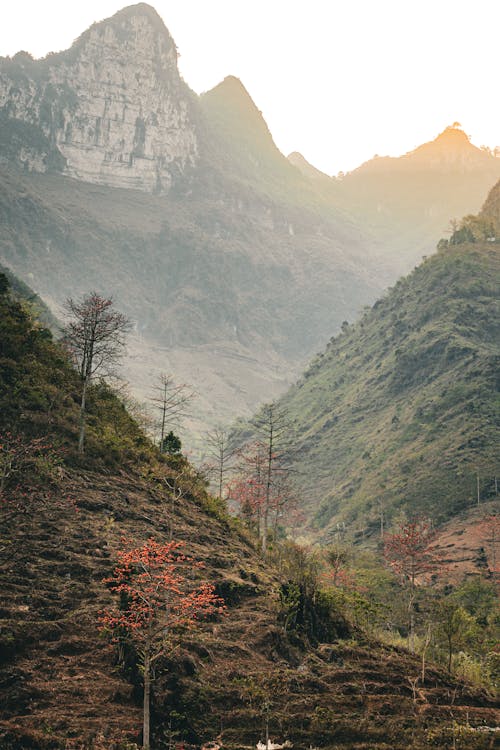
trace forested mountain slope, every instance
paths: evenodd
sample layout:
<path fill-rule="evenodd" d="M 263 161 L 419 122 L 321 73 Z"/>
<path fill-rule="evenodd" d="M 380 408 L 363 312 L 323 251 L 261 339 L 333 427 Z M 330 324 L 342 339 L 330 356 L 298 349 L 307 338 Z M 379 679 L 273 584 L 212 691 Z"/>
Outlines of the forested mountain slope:
<path fill-rule="evenodd" d="M 295 427 L 291 461 L 302 490 L 302 501 L 315 530 L 323 538 L 328 538 L 339 522 L 345 522 L 352 532 L 378 529 L 382 513 L 389 524 L 403 509 L 408 515 L 425 514 L 440 523 L 477 500 L 477 482 L 481 500 L 495 496 L 495 479 L 499 473 L 499 448 L 500 256 L 498 242 L 480 240 L 457 244 L 464 232 L 460 228 L 448 244 L 402 279 L 354 325 L 346 325 L 279 403 Z M 492 207 L 492 196 L 485 205 Z"/>
<path fill-rule="evenodd" d="M 38 294 L 31 289 L 27 284 L 17 277 L 6 267 L 0 265 L 0 274 L 4 274 L 10 285 L 12 292 L 27 303 L 34 312 L 40 323 L 55 332 L 59 331 L 60 325 L 56 318 Z"/>

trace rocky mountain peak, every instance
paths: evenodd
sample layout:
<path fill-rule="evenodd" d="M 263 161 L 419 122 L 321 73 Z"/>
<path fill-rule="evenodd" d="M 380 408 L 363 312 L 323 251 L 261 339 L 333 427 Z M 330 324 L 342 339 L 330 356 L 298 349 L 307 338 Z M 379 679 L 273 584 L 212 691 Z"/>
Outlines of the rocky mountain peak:
<path fill-rule="evenodd" d="M 12 139 L 23 144 L 14 154 L 25 168 L 46 171 L 54 162 L 67 174 L 88 182 L 167 193 L 176 175 L 197 161 L 198 147 L 193 115 L 193 95 L 179 75 L 175 43 L 156 11 L 149 5 L 143 3 L 122 9 L 110 18 L 93 25 L 78 38 L 69 50 L 26 64 L 26 60 L 0 60 L 0 117 L 12 133 Z"/>
<path fill-rule="evenodd" d="M 248 126 L 269 132 L 266 124 L 260 111 L 255 104 L 249 93 L 239 78 L 231 74 L 204 95 L 204 99 L 209 99 L 215 102 L 236 120 L 243 117 L 243 122 Z"/>
<path fill-rule="evenodd" d="M 457 125 L 447 126 L 433 141 L 424 144 L 408 154 L 405 158 L 424 163 L 429 166 L 445 166 L 462 169 L 469 169 L 478 166 L 482 167 L 494 158 L 489 154 L 473 145 L 465 132 Z"/>
<path fill-rule="evenodd" d="M 267 170 L 286 169 L 290 171 L 290 166 L 275 144 L 264 117 L 240 79 L 230 75 L 212 89 L 202 95 L 200 102 L 207 121 L 210 125 L 213 135 L 220 145 L 221 158 L 225 159 L 230 152 L 233 165 L 238 162 L 239 169 L 247 174 L 249 169 L 255 175 L 262 175 Z"/>
<path fill-rule="evenodd" d="M 121 52 L 114 47 L 117 40 L 125 43 L 125 47 L 122 51 L 121 58 L 132 50 L 128 45 L 132 45 L 135 50 L 163 64 L 168 63 L 169 68 L 173 60 L 177 70 L 177 55 L 174 41 L 160 16 L 153 7 L 145 3 L 141 3 L 134 5 L 128 6 L 119 11 L 111 17 L 95 23 L 78 38 L 68 53 L 62 53 L 62 58 L 72 51 L 78 53 L 90 42 L 105 50 L 108 46 L 115 52 Z"/>
<path fill-rule="evenodd" d="M 148 19 L 151 25 L 170 36 L 168 31 L 162 19 L 154 7 L 146 3 L 141 2 L 125 7 L 104 22 L 105 23 L 115 20 L 126 20 L 133 17 L 142 16 Z"/>
<path fill-rule="evenodd" d="M 446 127 L 434 140 L 434 143 L 444 146 L 452 145 L 464 148 L 470 147 L 471 143 L 469 138 L 465 132 L 461 129 L 459 125 L 454 125 Z"/>

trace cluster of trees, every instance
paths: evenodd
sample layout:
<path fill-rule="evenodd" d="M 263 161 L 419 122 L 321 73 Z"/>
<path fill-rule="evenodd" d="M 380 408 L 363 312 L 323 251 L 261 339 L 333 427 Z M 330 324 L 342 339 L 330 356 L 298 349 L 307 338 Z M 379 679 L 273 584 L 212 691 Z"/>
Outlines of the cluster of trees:
<path fill-rule="evenodd" d="M 355 604 L 350 611 L 360 613 L 360 623 L 365 627 L 374 628 L 377 634 L 391 633 L 413 653 L 419 653 L 423 662 L 419 679 L 424 683 L 426 658 L 430 657 L 463 676 L 477 679 L 493 685 L 497 677 L 500 664 L 495 648 L 500 632 L 500 622 L 496 586 L 498 575 L 496 548 L 500 529 L 500 516 L 487 514 L 479 526 L 489 551 L 489 564 L 482 575 L 478 574 L 451 585 L 445 552 L 437 546 L 436 535 L 428 518 L 406 521 L 391 533 L 384 534 L 383 551 L 386 568 L 394 575 L 384 578 L 375 557 L 367 570 L 353 564 L 353 555 L 345 552 L 345 541 L 339 552 L 329 552 L 329 560 L 334 563 L 332 582 L 346 593 L 348 600 Z M 403 597 L 394 595 L 396 591 L 403 593 Z"/>
<path fill-rule="evenodd" d="M 442 250 L 451 245 L 460 245 L 466 243 L 489 242 L 498 242 L 500 238 L 498 237 L 499 231 L 491 219 L 473 215 L 467 215 L 459 222 L 453 219 L 450 223 L 450 231 L 451 235 L 449 239 L 443 238 L 438 241 L 437 250 Z"/>
<path fill-rule="evenodd" d="M 419 671 L 409 676 L 414 687 L 425 682 L 427 660 L 441 663 L 450 672 L 493 688 L 500 671 L 500 662 L 496 648 L 500 632 L 497 586 L 498 576 L 496 547 L 500 530 L 500 516 L 487 514 L 479 527 L 483 529 L 489 564 L 484 572 L 451 584 L 445 553 L 437 547 L 435 531 L 428 519 L 405 521 L 391 532 L 386 532 L 382 544 L 383 562 L 378 551 L 358 548 L 343 529 L 329 546 L 308 548 L 285 539 L 274 548 L 274 559 L 282 578 L 280 620 L 288 634 L 296 633 L 311 640 L 329 638 L 348 633 L 351 623 L 380 638 L 405 647 L 421 659 Z"/>
<path fill-rule="evenodd" d="M 258 438 L 237 449 L 232 443 L 230 434 L 223 428 L 217 428 L 206 435 L 207 459 L 203 470 L 214 479 L 218 497 L 228 502 L 230 508 L 238 514 L 259 538 L 262 554 L 267 555 L 270 539 L 277 539 L 280 526 L 297 506 L 298 497 L 287 461 L 291 443 L 292 429 L 285 413 L 276 403 L 268 403 L 263 406 L 254 423 Z"/>
<path fill-rule="evenodd" d="M 87 404 L 87 393 L 92 381 L 115 375 L 117 367 L 124 353 L 126 336 L 131 327 L 130 320 L 123 314 L 115 309 L 111 298 L 104 298 L 94 291 L 77 300 L 67 299 L 66 308 L 69 318 L 64 331 L 63 340 L 77 370 L 81 385 L 81 392 L 78 449 L 80 454 L 84 454 Z M 191 388 L 186 384 L 177 384 L 170 374 L 160 373 L 154 386 L 151 401 L 158 415 L 153 424 L 159 435 L 159 448 L 161 453 L 179 454 L 181 449 L 181 442 L 171 429 L 167 433 L 167 427 L 179 424 L 182 419 L 187 416 L 189 406 L 195 395 Z"/>

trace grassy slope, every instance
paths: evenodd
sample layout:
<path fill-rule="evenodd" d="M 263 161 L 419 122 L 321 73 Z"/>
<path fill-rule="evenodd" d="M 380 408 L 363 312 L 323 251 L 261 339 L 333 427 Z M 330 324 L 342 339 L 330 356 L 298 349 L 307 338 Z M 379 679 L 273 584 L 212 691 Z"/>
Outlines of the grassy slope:
<path fill-rule="evenodd" d="M 332 341 L 281 401 L 296 424 L 297 433 L 294 466 L 299 470 L 309 515 L 324 535 L 331 525 L 343 520 L 357 528 L 376 527 L 381 505 L 390 521 L 400 507 L 409 512 L 424 512 L 441 522 L 469 504 L 475 495 L 477 469 L 480 473 L 482 497 L 487 498 L 493 491 L 493 477 L 498 474 L 498 392 L 500 255 L 497 244 L 452 246 L 423 263 L 408 278 L 404 278 L 360 320 Z"/>
<path fill-rule="evenodd" d="M 0 431 L 20 431 L 29 438 L 43 436 L 64 449 L 67 460 L 77 462 L 75 443 L 78 430 L 80 386 L 77 375 L 71 367 L 64 351 L 53 341 L 49 330 L 40 326 L 31 308 L 22 300 L 24 289 L 0 294 Z M 91 389 L 88 411 L 87 436 L 88 454 L 95 466 L 114 467 L 147 459 L 153 453 L 147 440 L 119 400 L 105 384 L 95 383 Z"/>
<path fill-rule="evenodd" d="M 48 307 L 36 292 L 33 291 L 29 286 L 16 276 L 7 268 L 0 264 L 0 273 L 6 276 L 13 292 L 20 299 L 26 302 L 31 308 L 34 314 L 41 324 L 47 327 L 55 334 L 61 327 L 59 322 Z"/>
<path fill-rule="evenodd" d="M 273 690 L 270 724 L 271 734 L 303 746 L 313 743 L 357 750 L 404 750 L 411 740 L 415 749 L 428 746 L 426 733 L 436 731 L 442 738 L 433 746 L 446 748 L 451 713 L 460 724 L 495 724 L 496 714 L 491 699 L 429 667 L 427 681 L 414 702 L 407 676 L 419 672 L 418 661 L 406 653 L 370 641 L 358 632 L 356 640 L 338 640 L 313 648 L 290 642 L 277 622 L 277 572 L 264 564 L 250 541 L 221 511 L 193 475 L 189 489 L 175 507 L 155 475 L 155 451 L 141 450 L 132 420 L 124 414 L 120 432 L 122 443 L 135 439 L 136 454 L 118 455 L 101 470 L 98 445 L 91 451 L 85 467 L 73 468 L 66 462 L 52 479 L 52 494 L 30 512 L 11 515 L 0 546 L 0 572 L 3 595 L 0 613 L 0 659 L 3 678 L 0 684 L 0 744 L 4 750 L 42 750 L 79 747 L 111 750 L 126 740 L 137 740 L 141 721 L 140 678 L 130 663 L 118 665 L 115 651 L 96 635 L 97 612 L 111 601 L 102 579 L 109 574 L 123 533 L 140 542 L 152 535 L 165 539 L 172 523 L 175 537 L 186 542 L 189 552 L 205 562 L 204 575 L 215 582 L 228 601 L 228 616 L 221 622 L 204 625 L 163 668 L 155 685 L 154 726 L 157 738 L 165 735 L 167 713 L 174 709 L 176 737 L 197 743 L 215 738 L 221 732 L 226 747 L 254 747 L 260 735 L 260 701 L 252 700 L 248 682 L 271 674 L 279 688 Z M 63 442 L 76 439 L 71 430 L 74 378 L 56 347 L 32 325 L 17 303 L 4 299 L 1 319 L 11 324 L 0 332 L 2 374 L 6 359 L 11 362 L 11 389 L 0 389 L 11 410 L 1 409 L 2 427 L 47 433 Z M 94 435 L 102 441 L 119 406 L 111 395 L 107 404 L 94 402 Z M 42 396 L 50 385 L 59 393 L 50 416 L 30 400 L 27 383 Z M 488 747 L 482 736 L 472 735 L 468 748 Z M 338 632 L 346 629 L 339 618 Z"/>

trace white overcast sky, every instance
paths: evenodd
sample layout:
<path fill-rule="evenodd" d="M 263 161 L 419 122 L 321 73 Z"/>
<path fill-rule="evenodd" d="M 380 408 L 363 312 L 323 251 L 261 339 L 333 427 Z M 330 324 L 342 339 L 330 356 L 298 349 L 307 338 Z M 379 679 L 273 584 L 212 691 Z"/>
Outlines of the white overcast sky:
<path fill-rule="evenodd" d="M 238 75 L 265 117 L 277 145 L 286 154 L 295 150 L 329 174 L 350 170 L 374 155 L 399 155 L 432 138 L 454 121 L 460 121 L 475 144 L 500 145 L 500 98 L 498 94 L 500 0 L 157 0 L 153 3 L 179 47 L 181 72 L 188 85 L 198 93 L 210 89 L 227 75 Z M 66 48 L 92 22 L 105 18 L 128 4 L 119 0 L 4 0 L 0 13 L 0 55 L 11 55 L 23 48 L 37 57 Z"/>

